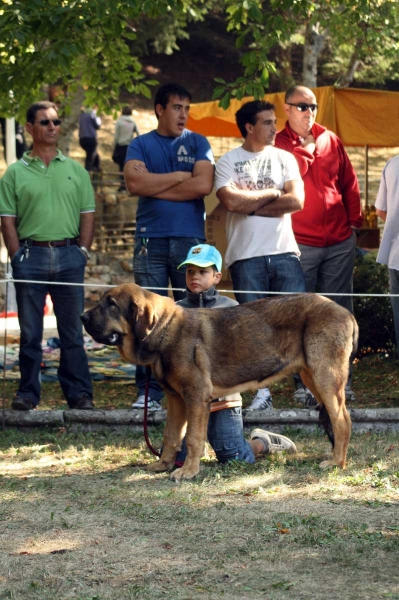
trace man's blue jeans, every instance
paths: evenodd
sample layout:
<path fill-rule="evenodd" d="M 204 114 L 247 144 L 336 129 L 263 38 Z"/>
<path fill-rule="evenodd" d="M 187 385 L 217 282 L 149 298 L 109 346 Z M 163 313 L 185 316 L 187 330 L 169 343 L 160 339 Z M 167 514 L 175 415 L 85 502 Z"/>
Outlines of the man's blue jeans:
<path fill-rule="evenodd" d="M 92 383 L 86 354 L 84 349 L 82 327 L 80 316 L 84 309 L 84 291 L 82 286 L 62 285 L 51 285 L 35 283 L 15 283 L 18 311 L 18 315 L 21 332 L 19 363 L 21 378 L 17 394 L 31 400 L 37 405 L 40 400 L 40 370 L 42 357 L 43 318 L 46 294 L 50 294 L 53 303 L 61 345 L 60 360 L 58 375 L 60 384 L 67 402 L 72 405 L 83 396 L 92 397 Z M 14 279 L 50 282 L 83 283 L 87 258 L 77 245 L 54 248 L 21 246 L 11 261 Z"/>
<path fill-rule="evenodd" d="M 285 253 L 281 254 L 271 255 L 236 261 L 230 268 L 233 284 L 235 290 L 249 290 L 245 293 L 234 293 L 239 304 L 267 297 L 269 294 L 250 293 L 264 291 L 301 292 L 305 292 L 305 278 L 300 263 L 299 257 L 294 253 Z M 302 383 L 298 374 L 294 374 L 295 387 L 302 387 Z"/>
<path fill-rule="evenodd" d="M 305 292 L 305 281 L 299 258 L 295 253 L 283 253 L 279 254 L 256 257 L 237 261 L 230 266 L 230 271 L 233 283 L 234 290 L 243 290 L 239 293 L 235 292 L 236 299 L 240 304 L 267 297 L 268 293 L 252 293 L 255 292 L 266 292 L 270 291 L 279 292 Z"/>
<path fill-rule="evenodd" d="M 169 279 L 173 288 L 180 288 L 182 291 L 173 291 L 175 302 L 185 297 L 186 282 L 185 277 L 185 266 L 178 270 L 178 266 L 185 260 L 189 251 L 193 246 L 204 243 L 205 239 L 180 237 L 158 238 L 149 238 L 137 237 L 135 241 L 133 264 L 134 277 L 137 284 L 150 290 L 160 295 L 168 296 Z M 145 393 L 145 368 L 139 365 L 136 369 L 136 384 L 138 388 L 138 396 Z M 159 401 L 163 395 L 163 391 L 155 379 L 151 377 L 149 388 L 149 395 L 152 400 Z M 161 290 L 150 288 L 167 288 Z"/>
<path fill-rule="evenodd" d="M 399 358 L 399 297 L 391 297 L 391 304 L 393 312 L 395 331 L 397 351 Z M 389 268 L 389 272 L 390 290 L 391 294 L 399 294 L 399 270 Z"/>
<path fill-rule="evenodd" d="M 235 408 L 228 408 L 210 413 L 208 425 L 208 440 L 214 451 L 219 462 L 224 463 L 234 460 L 241 460 L 250 463 L 255 463 L 255 458 L 254 453 L 250 444 L 244 437 L 243 427 L 242 410 L 240 406 Z M 176 462 L 184 462 L 187 454 L 187 447 L 184 438 L 181 451 L 176 454 Z"/>

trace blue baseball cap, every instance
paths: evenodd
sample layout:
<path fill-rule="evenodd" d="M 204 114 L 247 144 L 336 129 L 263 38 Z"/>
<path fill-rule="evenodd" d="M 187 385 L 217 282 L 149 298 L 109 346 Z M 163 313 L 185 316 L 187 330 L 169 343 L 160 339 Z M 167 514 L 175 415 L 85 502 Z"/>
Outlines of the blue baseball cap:
<path fill-rule="evenodd" d="M 185 261 L 180 264 L 178 268 L 186 264 L 192 264 L 197 266 L 208 267 L 214 265 L 219 273 L 222 269 L 222 257 L 219 251 L 213 246 L 206 244 L 199 244 L 199 245 L 192 247 L 189 252 Z"/>

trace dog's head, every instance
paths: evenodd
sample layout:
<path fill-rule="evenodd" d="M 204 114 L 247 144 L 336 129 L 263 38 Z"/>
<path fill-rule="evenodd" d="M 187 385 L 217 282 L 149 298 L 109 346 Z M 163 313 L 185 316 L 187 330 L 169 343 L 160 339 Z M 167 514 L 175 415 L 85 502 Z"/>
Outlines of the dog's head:
<path fill-rule="evenodd" d="M 159 296 L 147 291 L 135 284 L 124 284 L 107 291 L 96 306 L 81 315 L 82 322 L 87 332 L 92 336 L 95 341 L 108 345 L 122 347 L 126 339 L 132 336 L 139 342 L 143 341 L 151 332 L 158 320 L 158 314 L 156 309 L 157 299 L 164 300 Z"/>

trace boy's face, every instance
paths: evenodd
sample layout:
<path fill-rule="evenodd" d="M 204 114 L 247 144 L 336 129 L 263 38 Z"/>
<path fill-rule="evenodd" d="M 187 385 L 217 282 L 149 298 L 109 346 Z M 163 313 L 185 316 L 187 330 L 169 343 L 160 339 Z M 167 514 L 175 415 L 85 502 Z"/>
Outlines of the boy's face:
<path fill-rule="evenodd" d="M 194 293 L 199 293 L 207 290 L 213 286 L 218 284 L 221 278 L 222 274 L 215 271 L 213 267 L 203 267 L 191 264 L 187 264 L 186 269 L 186 285 L 189 290 Z"/>

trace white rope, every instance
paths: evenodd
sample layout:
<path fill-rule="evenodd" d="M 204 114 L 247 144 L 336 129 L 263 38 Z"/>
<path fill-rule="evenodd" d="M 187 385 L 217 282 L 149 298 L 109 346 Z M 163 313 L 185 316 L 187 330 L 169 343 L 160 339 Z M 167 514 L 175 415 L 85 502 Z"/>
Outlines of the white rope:
<path fill-rule="evenodd" d="M 87 283 L 79 283 L 61 282 L 34 280 L 25 280 L 13 279 L 11 275 L 8 276 L 4 279 L 0 280 L 0 284 L 9 282 L 18 283 L 30 283 L 48 285 L 73 286 L 96 288 L 105 288 L 107 289 L 117 287 L 117 285 L 111 284 Z M 268 291 L 246 290 L 222 289 L 217 288 L 219 293 L 232 293 L 237 294 L 241 293 L 263 295 L 276 295 L 280 296 L 285 295 L 295 295 L 304 293 L 302 292 L 288 292 Z M 399 294 L 384 294 L 346 293 L 319 293 L 318 291 L 317 295 L 331 297 L 335 296 L 350 297 L 371 297 L 382 298 L 399 297 Z M 185 288 L 159 287 L 147 287 L 141 286 L 145 289 L 152 291 L 178 291 L 185 292 Z"/>

